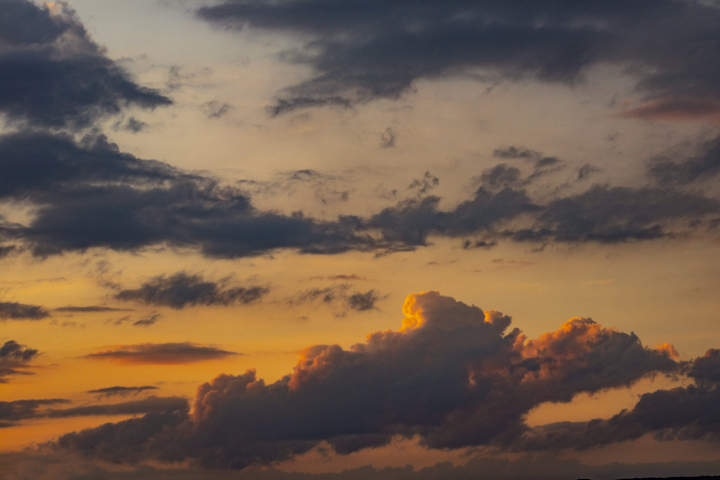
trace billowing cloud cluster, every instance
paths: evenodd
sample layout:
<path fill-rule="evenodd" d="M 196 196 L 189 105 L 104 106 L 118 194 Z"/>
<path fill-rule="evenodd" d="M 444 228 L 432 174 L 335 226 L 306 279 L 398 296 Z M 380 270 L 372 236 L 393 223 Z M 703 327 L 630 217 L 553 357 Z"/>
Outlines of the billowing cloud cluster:
<path fill-rule="evenodd" d="M 327 105 L 347 106 L 379 98 L 396 98 L 411 88 L 414 81 L 478 71 L 489 80 L 518 80 L 530 78 L 545 82 L 576 83 L 595 65 L 612 65 L 631 70 L 638 90 L 648 103 L 625 115 L 646 118 L 717 117 L 720 112 L 720 91 L 717 80 L 720 76 L 720 37 L 716 27 L 720 20 L 720 10 L 715 3 L 687 0 L 652 0 L 565 2 L 550 0 L 512 2 L 453 0 L 440 3 L 429 0 L 404 0 L 392 2 L 363 2 L 323 0 L 299 0 L 290 2 L 226 0 L 218 5 L 200 7 L 198 16 L 216 24 L 241 29 L 247 27 L 301 35 L 309 40 L 302 50 L 286 53 L 289 59 L 309 65 L 315 74 L 311 79 L 288 88 L 269 110 L 275 115 L 295 109 Z"/>
<path fill-rule="evenodd" d="M 94 43 L 83 26 L 70 9 L 59 2 L 41 7 L 28 0 L 1 0 L 0 6 L 0 112 L 12 123 L 34 127 L 57 128 L 81 128 L 106 115 L 119 113 L 122 108 L 131 105 L 148 108 L 172 104 L 171 100 L 156 91 L 136 84 L 122 68 L 104 55 L 103 49 Z"/>
<path fill-rule="evenodd" d="M 7 383 L 7 377 L 15 375 L 26 375 L 31 373 L 25 370 L 31 361 L 39 355 L 38 349 L 31 349 L 12 340 L 8 340 L 0 349 L 0 383 Z"/>
<path fill-rule="evenodd" d="M 388 443 L 394 436 L 419 437 L 428 448 L 455 448 L 479 445 L 512 446 L 531 431 L 523 422 L 524 414 L 543 402 L 568 402 L 577 394 L 627 386 L 649 374 L 679 372 L 683 367 L 672 358 L 672 348 L 648 349 L 635 336 L 604 327 L 587 318 L 573 318 L 557 330 L 530 341 L 517 329 L 507 332 L 511 318 L 496 311 L 485 311 L 431 291 L 406 298 L 402 329 L 369 334 L 366 341 L 346 350 L 337 345 L 315 345 L 304 350 L 292 374 L 268 385 L 251 370 L 241 375 L 222 375 L 198 387 L 192 418 L 181 419 L 176 415 L 151 415 L 63 436 L 58 445 L 118 461 L 195 459 L 205 466 L 240 468 L 285 460 L 325 442 L 342 454 Z"/>
<path fill-rule="evenodd" d="M 177 309 L 198 305 L 218 305 L 225 306 L 237 303 L 242 304 L 250 304 L 262 298 L 270 289 L 257 286 L 245 287 L 225 288 L 225 282 L 213 282 L 204 280 L 200 275 L 191 275 L 184 272 L 180 272 L 172 275 L 156 277 L 143 284 L 140 288 L 122 290 L 115 297 L 120 300 L 127 301 L 138 301 L 149 305 L 168 306 Z"/>
<path fill-rule="evenodd" d="M 583 449 L 625 440 L 633 440 L 652 432 L 658 440 L 701 440 L 720 441 L 720 414 L 717 407 L 720 401 L 720 350 L 710 348 L 705 355 L 683 365 L 687 372 L 687 376 L 696 382 L 686 387 L 680 387 L 643 394 L 635 406 L 630 410 L 625 410 L 607 420 L 598 419 L 585 423 L 563 423 L 550 425 L 530 433 L 517 441 L 513 448 L 520 450 L 543 450 L 568 448 Z"/>

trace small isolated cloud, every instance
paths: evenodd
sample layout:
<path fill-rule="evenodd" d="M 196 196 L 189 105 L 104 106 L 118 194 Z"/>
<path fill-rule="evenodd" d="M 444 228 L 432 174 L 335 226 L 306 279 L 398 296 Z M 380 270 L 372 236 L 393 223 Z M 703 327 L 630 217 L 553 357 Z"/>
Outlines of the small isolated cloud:
<path fill-rule="evenodd" d="M 623 112 L 619 116 L 623 118 L 632 118 L 646 120 L 675 121 L 708 121 L 716 123 L 720 123 L 720 99 L 696 98 L 668 98 L 649 101 L 633 109 Z"/>
<path fill-rule="evenodd" d="M 119 124 L 117 128 L 133 133 L 139 133 L 147 129 L 149 125 L 145 122 L 139 120 L 131 116 L 125 123 Z"/>
<path fill-rule="evenodd" d="M 396 142 L 397 135 L 394 130 L 389 126 L 382 134 L 381 132 L 380 144 L 381 148 L 391 148 L 395 146 Z"/>
<path fill-rule="evenodd" d="M 577 177 L 578 181 L 587 179 L 589 177 L 593 174 L 602 170 L 598 167 L 590 164 L 586 164 L 578 169 L 577 173 Z"/>
<path fill-rule="evenodd" d="M 132 325 L 135 326 L 146 326 L 144 327 L 150 326 L 155 324 L 161 316 L 162 315 L 155 313 L 157 314 L 150 315 L 149 317 L 143 318 L 134 322 Z"/>
<path fill-rule="evenodd" d="M 288 302 L 294 305 L 303 303 L 326 304 L 335 310 L 335 316 L 340 317 L 344 317 L 350 310 L 360 312 L 372 310 L 376 308 L 376 304 L 382 297 L 374 290 L 370 290 L 366 292 L 350 292 L 350 285 L 344 284 L 336 286 L 310 289 L 302 292 Z"/>
<path fill-rule="evenodd" d="M 162 276 L 154 277 L 137 289 L 122 290 L 115 296 L 118 300 L 142 302 L 147 305 L 166 306 L 177 309 L 199 305 L 209 306 L 213 305 L 226 306 L 234 304 L 241 304 L 246 305 L 257 301 L 269 292 L 269 288 L 256 286 L 246 287 L 226 288 L 227 281 L 215 282 L 205 280 L 199 275 L 191 275 L 184 272 L 180 272 L 169 276 Z"/>
<path fill-rule="evenodd" d="M 208 117 L 206 118 L 215 119 L 222 118 L 232 111 L 234 107 L 228 103 L 213 100 L 204 104 L 202 108 L 203 113 Z"/>
<path fill-rule="evenodd" d="M 25 375 L 32 374 L 25 370 L 29 365 L 29 363 L 39 355 L 39 350 L 28 348 L 11 340 L 4 343 L 0 350 L 0 383 L 6 383 L 9 376 L 20 375 Z"/>
<path fill-rule="evenodd" d="M 143 392 L 151 390 L 158 390 L 160 387 L 150 386 L 129 387 L 121 386 L 112 386 L 114 387 L 109 387 L 92 390 L 87 391 L 87 393 L 96 394 L 100 397 L 105 397 L 107 398 L 115 396 L 119 396 L 124 397 L 130 395 L 136 395 Z"/>
<path fill-rule="evenodd" d="M 96 360 L 106 360 L 129 364 L 184 364 L 210 360 L 216 360 L 238 355 L 238 353 L 222 350 L 216 347 L 200 345 L 188 342 L 181 343 L 151 343 L 132 345 L 122 345 L 106 351 L 86 355 L 85 358 Z"/>
<path fill-rule="evenodd" d="M 13 302 L 0 302 L 0 320 L 40 320 L 50 316 L 50 313 L 44 308 L 40 306 L 24 304 Z"/>

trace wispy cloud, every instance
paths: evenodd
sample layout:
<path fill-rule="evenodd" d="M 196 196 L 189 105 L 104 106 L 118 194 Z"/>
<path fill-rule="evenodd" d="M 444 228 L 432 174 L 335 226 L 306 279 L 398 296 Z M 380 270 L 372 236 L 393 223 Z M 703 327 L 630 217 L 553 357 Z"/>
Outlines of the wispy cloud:
<path fill-rule="evenodd" d="M 109 350 L 86 355 L 85 358 L 96 360 L 107 360 L 130 364 L 181 364 L 192 363 L 201 361 L 222 359 L 231 356 L 238 355 L 238 353 L 227 351 L 211 346 L 206 346 L 185 342 L 183 343 L 150 343 L 134 345 L 122 345 Z"/>

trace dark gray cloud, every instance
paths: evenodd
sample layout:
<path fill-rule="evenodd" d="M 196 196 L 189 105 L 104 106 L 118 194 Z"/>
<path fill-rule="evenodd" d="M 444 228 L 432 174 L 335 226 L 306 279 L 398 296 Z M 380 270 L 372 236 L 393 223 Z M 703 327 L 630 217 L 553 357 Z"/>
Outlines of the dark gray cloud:
<path fill-rule="evenodd" d="M 12 340 L 5 342 L 0 349 L 0 383 L 5 383 L 8 381 L 7 377 L 17 375 L 26 375 L 31 373 L 25 370 L 31 361 L 39 355 L 38 349 L 31 349 Z"/>
<path fill-rule="evenodd" d="M 43 407 L 60 404 L 70 403 L 70 400 L 62 399 L 29 399 L 27 400 L 21 400 L 6 402 L 0 400 L 0 426 L 6 427 L 15 425 L 19 421 L 31 418 L 35 418 L 43 414 L 38 410 Z"/>
<path fill-rule="evenodd" d="M 86 127 L 102 116 L 120 113 L 128 105 L 150 108 L 172 104 L 171 100 L 155 90 L 137 85 L 120 66 L 105 56 L 103 50 L 91 40 L 86 30 L 70 9 L 58 4 L 59 11 L 52 13 L 48 7 L 41 7 L 27 0 L 1 0 L 0 5 L 0 111 L 11 122 L 51 128 L 73 128 Z"/>
<path fill-rule="evenodd" d="M 138 415 L 171 412 L 188 412 L 188 400 L 180 397 L 162 397 L 150 396 L 144 399 L 112 404 L 104 404 L 88 405 L 63 409 L 45 408 L 51 406 L 71 403 L 70 400 L 62 399 L 22 400 L 7 402 L 0 402 L 0 422 L 4 423 L 6 427 L 15 425 L 20 421 L 35 418 L 62 418 L 82 416 Z"/>
<path fill-rule="evenodd" d="M 111 307 L 91 305 L 89 306 L 69 306 L 56 308 L 53 310 L 58 312 L 73 313 L 89 313 L 108 312 L 127 311 L 131 311 L 131 309 L 124 309 Z"/>
<path fill-rule="evenodd" d="M 537 217 L 535 225 L 530 229 L 520 229 L 504 233 L 519 241 L 594 242 L 611 243 L 659 238 L 669 236 L 673 234 L 668 225 L 674 221 L 690 220 L 702 218 L 710 214 L 717 214 L 719 205 L 717 200 L 694 194 L 658 188 L 649 188 L 603 187 L 597 185 L 582 193 L 551 201 L 545 206 Z"/>
<path fill-rule="evenodd" d="M 655 159 L 648 165 L 648 174 L 662 186 L 685 185 L 698 181 L 713 179 L 720 171 L 720 135 L 700 146 L 696 155 L 677 161 L 669 157 Z"/>
<path fill-rule="evenodd" d="M 282 91 L 270 112 L 276 114 L 300 108 L 327 105 L 351 105 L 379 98 L 396 98 L 411 89 L 415 80 L 437 78 L 480 69 L 487 79 L 516 80 L 531 78 L 539 81 L 572 84 L 580 82 L 592 66 L 607 64 L 632 69 L 637 89 L 648 100 L 674 102 L 676 110 L 686 103 L 689 114 L 701 103 L 720 98 L 719 82 L 720 74 L 720 38 L 716 26 L 720 20 L 720 12 L 714 3 L 685 0 L 624 0 L 575 2 L 524 0 L 519 2 L 453 0 L 440 3 L 427 0 L 375 1 L 363 2 L 320 0 L 301 0 L 290 2 L 226 0 L 217 5 L 203 6 L 197 12 L 199 17 L 215 24 L 240 30 L 247 27 L 302 35 L 309 39 L 304 47 L 284 54 L 289 60 L 309 65 L 314 71 L 313 78 Z"/>
<path fill-rule="evenodd" d="M 621 441 L 633 440 L 652 433 L 657 440 L 697 440 L 720 441 L 720 414 L 716 407 L 720 401 L 720 350 L 710 348 L 705 355 L 683 365 L 688 377 L 696 382 L 685 387 L 678 387 L 668 390 L 660 390 L 641 395 L 638 402 L 632 409 L 623 411 L 608 419 L 596 419 L 589 422 L 570 423 L 566 422 L 549 425 L 534 429 L 522 437 L 515 440 L 514 449 L 522 451 L 533 450 L 557 450 L 567 448 L 584 449 Z"/>
<path fill-rule="evenodd" d="M 122 290 L 114 297 L 120 300 L 141 302 L 148 305 L 167 306 L 177 309 L 199 305 L 209 306 L 214 305 L 228 306 L 234 304 L 250 304 L 259 300 L 269 292 L 268 288 L 256 286 L 246 287 L 227 287 L 228 280 L 217 282 L 204 280 L 200 274 L 191 275 L 184 272 L 179 272 L 172 275 L 154 277 L 137 289 Z"/>
<path fill-rule="evenodd" d="M 397 135 L 394 130 L 389 126 L 381 135 L 380 144 L 381 148 L 390 148 L 395 147 Z"/>
<path fill-rule="evenodd" d="M 202 109 L 206 116 L 211 119 L 218 119 L 223 117 L 230 113 L 234 108 L 233 106 L 227 103 L 214 100 L 204 104 Z"/>
<path fill-rule="evenodd" d="M 517 456 L 513 459 L 493 457 L 472 456 L 462 465 L 445 462 L 422 468 L 413 468 L 410 464 L 403 467 L 375 467 L 368 465 L 336 472 L 316 473 L 290 472 L 271 467 L 242 471 L 242 480 L 368 480 L 431 480 L 444 479 L 461 480 L 482 479 L 505 480 L 570 480 L 585 479 L 608 480 L 618 479 L 677 480 L 682 479 L 717 480 L 712 476 L 720 472 L 720 461 L 663 461 L 652 463 L 625 463 L 615 462 L 604 465 L 589 465 L 576 460 L 546 454 Z M 29 477 L 22 475 L 30 471 L 32 478 L 46 478 L 42 475 L 49 472 L 54 480 L 75 480 L 79 478 L 90 480 L 155 480 L 169 478 L 176 480 L 237 480 L 238 472 L 223 470 L 209 471 L 196 466 L 142 465 L 122 465 L 104 464 L 75 455 L 69 460 L 67 450 L 51 451 L 46 450 L 39 452 L 35 451 L 11 452 L 0 454 L 0 462 L 11 465 L 16 474 L 6 480 L 20 480 Z"/>
<path fill-rule="evenodd" d="M 181 364 L 226 358 L 238 354 L 234 352 L 227 351 L 214 347 L 185 342 L 183 343 L 152 343 L 118 346 L 111 350 L 86 355 L 85 358 L 97 360 L 106 360 L 132 364 Z"/>
<path fill-rule="evenodd" d="M 150 396 L 143 399 L 111 404 L 88 405 L 65 409 L 49 409 L 41 414 L 43 416 L 53 418 L 60 418 L 80 416 L 135 415 L 152 413 L 175 412 L 180 412 L 189 410 L 187 399 L 180 397 L 164 397 Z"/>
<path fill-rule="evenodd" d="M 161 316 L 161 315 L 156 313 L 149 316 L 136 321 L 131 325 L 136 326 L 145 326 L 145 327 L 153 325 L 158 321 Z"/>
<path fill-rule="evenodd" d="M 43 256 L 100 247 L 122 250 L 135 250 L 152 245 L 164 244 L 174 247 L 195 247 L 208 256 L 233 257 L 261 254 L 279 248 L 295 248 L 304 252 L 331 253 L 362 247 L 368 240 L 353 233 L 351 221 L 324 222 L 306 218 L 300 213 L 288 216 L 272 212 L 259 212 L 251 206 L 249 198 L 237 189 L 220 186 L 217 181 L 182 172 L 164 163 L 140 159 L 121 152 L 102 135 L 88 136 L 80 144 L 67 137 L 33 132 L 0 135 L 0 200 L 36 205 L 37 213 L 28 225 L 0 224 L 0 237 L 22 242 L 31 248 L 35 255 Z"/>
<path fill-rule="evenodd" d="M 237 188 L 221 185 L 217 180 L 184 172 L 161 162 L 140 159 L 124 153 L 102 135 L 88 135 L 79 143 L 66 136 L 29 132 L 0 135 L 0 201 L 34 207 L 34 217 L 25 225 L 0 222 L 0 240 L 29 250 L 38 257 L 99 247 L 131 252 L 152 246 L 195 249 L 208 257 L 233 258 L 264 254 L 280 249 L 292 249 L 302 253 L 333 254 L 351 250 L 385 252 L 408 250 L 427 244 L 430 236 L 471 237 L 487 246 L 502 239 L 545 244 L 552 242 L 618 242 L 655 239 L 690 231 L 689 225 L 720 217 L 720 202 L 696 192 L 684 192 L 676 188 L 591 186 L 583 192 L 564 195 L 558 193 L 542 202 L 533 199 L 529 188 L 537 177 L 563 167 L 560 160 L 513 147 L 495 155 L 530 159 L 533 172 L 524 178 L 515 167 L 502 164 L 486 171 L 479 179 L 484 185 L 476 190 L 472 198 L 448 209 L 440 210 L 441 197 L 430 194 L 440 180 L 429 172 L 408 187 L 411 197 L 368 217 L 343 215 L 333 220 L 318 220 L 297 212 L 288 215 L 255 209 L 248 194 Z M 266 194 L 286 190 L 299 183 L 311 185 L 322 202 L 347 200 L 347 193 L 332 187 L 333 179 L 313 170 L 299 170 L 286 173 L 280 181 L 258 187 Z M 153 294 L 172 296 L 172 289 L 185 282 L 188 294 L 201 295 L 184 304 L 203 303 L 201 290 L 213 290 L 212 283 L 190 276 L 162 278 L 132 294 L 139 300 L 151 299 Z M 263 293 L 250 287 L 245 292 L 235 291 L 238 299 Z M 215 293 L 216 305 L 227 300 L 219 286 Z M 183 301 L 165 299 L 167 305 L 182 305 Z M 676 161 L 673 168 L 684 165 Z"/>
<path fill-rule="evenodd" d="M 350 310 L 361 312 L 376 309 L 376 303 L 382 298 L 379 293 L 372 289 L 366 292 L 350 291 L 350 286 L 345 284 L 335 286 L 305 290 L 295 297 L 289 300 L 290 304 L 295 305 L 306 303 L 318 303 L 328 305 L 335 310 L 335 317 L 345 317 Z"/>
<path fill-rule="evenodd" d="M 376 332 L 346 351 L 338 345 L 317 345 L 304 349 L 292 373 L 269 385 L 257 378 L 254 369 L 238 376 L 223 374 L 198 388 L 192 418 L 148 416 L 61 437 L 60 446 L 118 461 L 193 459 L 206 466 L 241 468 L 256 464 L 270 464 L 313 449 L 324 440 L 339 454 L 387 444 L 395 436 L 420 438 L 425 447 L 445 449 L 479 445 L 503 445 L 529 431 L 523 420 L 528 411 L 544 402 L 568 402 L 579 392 L 591 393 L 629 385 L 650 374 L 678 372 L 682 368 L 663 350 L 646 349 L 635 335 L 605 328 L 589 319 L 573 318 L 559 329 L 529 341 L 516 329 L 506 333 L 512 319 L 496 311 L 486 312 L 431 291 L 408 297 L 403 308 L 405 316 L 401 330 Z"/>
<path fill-rule="evenodd" d="M 0 321 L 5 320 L 40 320 L 51 315 L 45 308 L 35 305 L 23 304 L 15 302 L 0 302 Z"/>
<path fill-rule="evenodd" d="M 96 394 L 101 397 L 126 396 L 131 394 L 134 395 L 150 390 L 158 390 L 158 387 L 150 386 L 129 387 L 119 386 L 114 386 L 98 389 L 90 390 L 86 393 Z"/>

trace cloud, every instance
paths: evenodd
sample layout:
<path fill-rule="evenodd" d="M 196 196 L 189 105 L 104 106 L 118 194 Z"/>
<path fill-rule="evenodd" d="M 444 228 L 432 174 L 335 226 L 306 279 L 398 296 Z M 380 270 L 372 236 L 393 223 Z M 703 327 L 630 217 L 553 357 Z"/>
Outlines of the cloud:
<path fill-rule="evenodd" d="M 394 130 L 389 126 L 381 135 L 380 144 L 381 148 L 390 148 L 395 147 L 397 135 Z"/>
<path fill-rule="evenodd" d="M 131 325 L 136 326 L 146 326 L 144 327 L 150 326 L 155 324 L 161 316 L 160 314 L 154 314 L 136 321 Z"/>
<path fill-rule="evenodd" d="M 270 110 L 275 115 L 300 108 L 330 105 L 350 106 L 380 98 L 396 99 L 411 90 L 416 80 L 440 78 L 480 71 L 479 77 L 494 81 L 517 81 L 531 79 L 542 82 L 572 85 L 581 82 L 594 66 L 611 65 L 621 68 L 631 68 L 636 90 L 648 100 L 692 104 L 719 100 L 720 55 L 717 48 L 720 41 L 716 26 L 720 18 L 720 11 L 714 3 L 679 0 L 572 3 L 561 3 L 551 0 L 523 2 L 522 6 L 489 0 L 470 3 L 460 0 L 439 3 L 426 0 L 405 0 L 390 3 L 376 2 L 358 4 L 350 1 L 302 0 L 290 2 L 226 0 L 216 5 L 200 7 L 196 12 L 199 18 L 223 27 L 273 31 L 308 39 L 301 48 L 285 52 L 284 57 L 290 61 L 308 65 L 315 73 L 310 79 L 285 89 Z M 692 108 L 684 108 L 685 115 L 696 115 Z M 699 113 L 706 116 L 707 107 Z"/>
<path fill-rule="evenodd" d="M 209 306 L 214 305 L 226 306 L 239 303 L 246 305 L 257 301 L 269 292 L 268 288 L 258 286 L 225 288 L 227 281 L 213 282 L 204 280 L 200 274 L 191 275 L 184 272 L 180 272 L 169 276 L 162 276 L 154 277 L 137 289 L 122 290 L 114 297 L 120 300 L 141 302 L 147 305 L 166 306 L 177 309 L 199 305 Z"/>
<path fill-rule="evenodd" d="M 118 251 L 136 251 L 152 246 L 193 249 L 208 257 L 234 258 L 265 254 L 280 249 L 292 249 L 301 253 L 334 254 L 353 250 L 379 253 L 410 250 L 428 244 L 430 236 L 443 236 L 488 246 L 502 239 L 543 244 L 555 242 L 589 242 L 612 243 L 654 239 L 691 232 L 690 225 L 720 214 L 720 204 L 716 198 L 665 186 L 630 187 L 592 185 L 584 191 L 535 200 L 529 187 L 534 179 L 563 167 L 561 161 L 512 146 L 496 156 L 527 158 L 534 166 L 531 174 L 523 179 L 516 167 L 502 164 L 486 171 L 479 179 L 485 184 L 469 199 L 441 211 L 441 198 L 431 193 L 440 180 L 429 172 L 409 185 L 410 197 L 367 217 L 341 215 L 333 220 L 312 219 L 299 211 L 288 215 L 255 209 L 248 194 L 210 178 L 188 173 L 161 162 L 140 159 L 120 151 L 102 135 L 90 134 L 79 143 L 66 136 L 29 132 L 0 135 L 0 201 L 33 207 L 34 216 L 23 225 L 0 221 L 0 240 L 26 248 L 39 257 L 95 248 L 106 248 Z M 280 181 L 260 185 L 264 194 L 291 189 L 300 184 L 310 185 L 321 202 L 344 201 L 348 196 L 328 183 L 332 178 L 310 169 L 284 173 Z M 704 154 L 691 161 L 654 162 L 655 178 L 668 178 L 677 171 L 689 171 L 688 180 L 714 173 L 715 150 L 712 141 Z M 132 294 L 144 302 L 155 294 L 172 296 L 173 281 L 189 283 L 188 290 L 213 288 L 210 282 L 186 274 L 186 278 L 177 277 L 159 278 Z M 219 285 L 209 300 L 221 305 L 231 294 Z M 255 287 L 235 291 L 238 301 L 263 293 Z M 176 297 L 172 305 L 184 304 Z M 204 304 L 199 296 L 194 301 Z"/>
<path fill-rule="evenodd" d="M 720 171 L 720 135 L 700 146 L 699 151 L 696 155 L 675 162 L 671 158 L 665 157 L 655 159 L 648 165 L 648 172 L 650 176 L 662 186 L 687 185 L 694 182 L 714 178 Z"/>
<path fill-rule="evenodd" d="M 299 212 L 290 216 L 253 209 L 248 197 L 235 188 L 220 185 L 212 179 L 186 173 L 161 162 L 140 159 L 121 152 L 102 135 L 88 135 L 79 144 L 67 136 L 30 132 L 0 135 L 0 200 L 35 206 L 35 215 L 27 225 L 0 223 L 0 239 L 25 243 L 36 256 L 46 256 L 69 251 L 83 251 L 94 247 L 131 251 L 154 245 L 196 248 L 207 256 L 229 258 L 262 254 L 280 248 L 292 248 L 309 253 L 335 253 L 361 247 L 369 241 L 353 233 L 351 220 L 328 222 L 306 218 Z"/>
<path fill-rule="evenodd" d="M 89 306 L 72 306 L 60 307 L 53 310 L 58 312 L 75 313 L 91 313 L 106 312 L 127 311 L 131 311 L 131 309 L 122 309 L 110 307 L 102 306 L 98 306 L 93 305 Z"/>
<path fill-rule="evenodd" d="M 230 113 L 234 108 L 233 106 L 227 103 L 222 103 L 218 101 L 214 100 L 203 104 L 202 112 L 210 119 L 218 119 L 223 117 Z"/>
<path fill-rule="evenodd" d="M 0 350 L 0 383 L 6 383 L 9 376 L 18 375 L 27 375 L 31 373 L 23 370 L 28 367 L 31 361 L 39 355 L 38 349 L 32 349 L 11 340 L 4 343 Z"/>
<path fill-rule="evenodd" d="M 81 416 L 135 415 L 153 413 L 175 412 L 188 411 L 188 403 L 187 399 L 180 397 L 162 397 L 150 396 L 143 399 L 113 404 L 88 405 L 65 409 L 50 409 L 43 413 L 42 416 L 53 418 L 60 418 Z"/>
<path fill-rule="evenodd" d="M 290 305 L 297 305 L 303 303 L 319 303 L 332 306 L 336 308 L 335 317 L 344 317 L 351 310 L 361 312 L 376 309 L 375 305 L 382 297 L 373 289 L 366 292 L 350 292 L 350 286 L 345 284 L 335 286 L 322 288 L 316 288 L 303 291 L 295 297 L 289 300 Z"/>
<path fill-rule="evenodd" d="M 8 120 L 17 124 L 48 128 L 84 128 L 101 117 L 120 113 L 127 105 L 150 109 L 171 104 L 171 100 L 155 90 L 137 85 L 120 66 L 105 56 L 103 49 L 93 42 L 86 30 L 72 10 L 60 3 L 51 11 L 48 6 L 40 7 L 28 0 L 3 0 L 0 16 L 0 25 L 3 32 L 0 36 L 0 110 Z"/>
<path fill-rule="evenodd" d="M 70 400 L 62 399 L 29 399 L 27 400 L 21 400 L 6 402 L 0 401 L 0 426 L 6 427 L 13 426 L 19 421 L 31 418 L 35 418 L 41 415 L 38 411 L 41 407 L 66 403 L 70 403 Z"/>
<path fill-rule="evenodd" d="M 403 306 L 404 319 L 400 330 L 371 333 L 366 342 L 353 345 L 348 351 L 337 345 L 315 345 L 303 350 L 292 373 L 269 385 L 257 378 L 254 369 L 240 375 L 222 375 L 198 387 L 192 418 L 151 415 L 60 437 L 60 446 L 117 461 L 192 459 L 208 467 L 237 468 L 283 461 L 327 442 L 339 455 L 386 444 L 394 437 L 418 437 L 425 447 L 443 449 L 483 445 L 504 446 L 529 430 L 523 420 L 528 411 L 544 402 L 569 402 L 576 394 L 629 386 L 641 378 L 660 372 L 678 372 L 682 367 L 663 351 L 644 348 L 637 336 L 602 327 L 588 318 L 573 318 L 558 330 L 528 341 L 517 328 L 506 333 L 512 319 L 496 311 L 485 311 L 433 292 L 410 295 Z"/>
<path fill-rule="evenodd" d="M 0 320 L 39 320 L 50 316 L 49 312 L 41 306 L 24 304 L 13 302 L 0 302 Z"/>
<path fill-rule="evenodd" d="M 703 98 L 669 98 L 649 101 L 638 107 L 624 112 L 619 116 L 623 118 L 633 118 L 647 120 L 682 121 L 691 120 L 703 120 L 715 122 L 720 122 L 720 100 L 714 99 L 704 99 Z"/>
<path fill-rule="evenodd" d="M 55 405 L 71 403 L 71 400 L 61 399 L 22 400 L 7 402 L 0 402 L 0 421 L 6 427 L 15 425 L 22 420 L 37 418 L 62 418 L 82 416 L 138 415 L 172 412 L 188 412 L 188 400 L 180 397 L 161 397 L 151 396 L 143 399 L 113 404 L 88 405 L 64 409 L 42 408 Z"/>
<path fill-rule="evenodd" d="M 87 393 L 97 394 L 101 397 L 124 396 L 131 394 L 136 395 L 142 392 L 149 390 L 155 390 L 159 389 L 158 387 L 150 386 L 131 387 L 117 386 L 112 386 L 114 387 L 109 387 L 98 389 L 88 391 Z"/>
<path fill-rule="evenodd" d="M 550 455 L 523 455 L 513 459 L 493 457 L 471 457 L 462 465 L 454 465 L 450 462 L 443 462 L 429 467 L 414 469 L 409 465 L 402 467 L 376 467 L 369 465 L 346 469 L 341 472 L 312 473 L 284 471 L 273 467 L 246 470 L 242 474 L 243 480 L 354 480 L 372 478 L 376 480 L 434 480 L 440 478 L 457 479 L 534 480 L 573 480 L 584 478 L 607 480 L 622 478 L 690 478 L 713 475 L 720 471 L 720 461 L 673 461 L 650 463 L 625 463 L 615 462 L 605 465 L 589 465 L 574 459 L 560 458 Z M 110 480 L 155 480 L 169 478 L 176 480 L 237 480 L 238 472 L 222 470 L 209 471 L 196 466 L 177 466 L 144 464 L 136 465 L 101 463 L 91 458 L 70 454 L 67 450 L 55 451 L 47 449 L 40 451 L 7 452 L 0 455 L 0 465 L 10 465 L 7 480 L 20 480 L 28 478 L 52 478 L 56 480 L 73 480 L 79 478 Z"/>
<path fill-rule="evenodd" d="M 121 363 L 136 364 L 181 364 L 220 359 L 239 354 L 233 352 L 222 350 L 215 347 L 205 346 L 186 342 L 182 343 L 160 343 L 156 344 L 150 343 L 143 344 L 118 346 L 110 350 L 86 355 L 86 359 L 117 361 Z"/>

